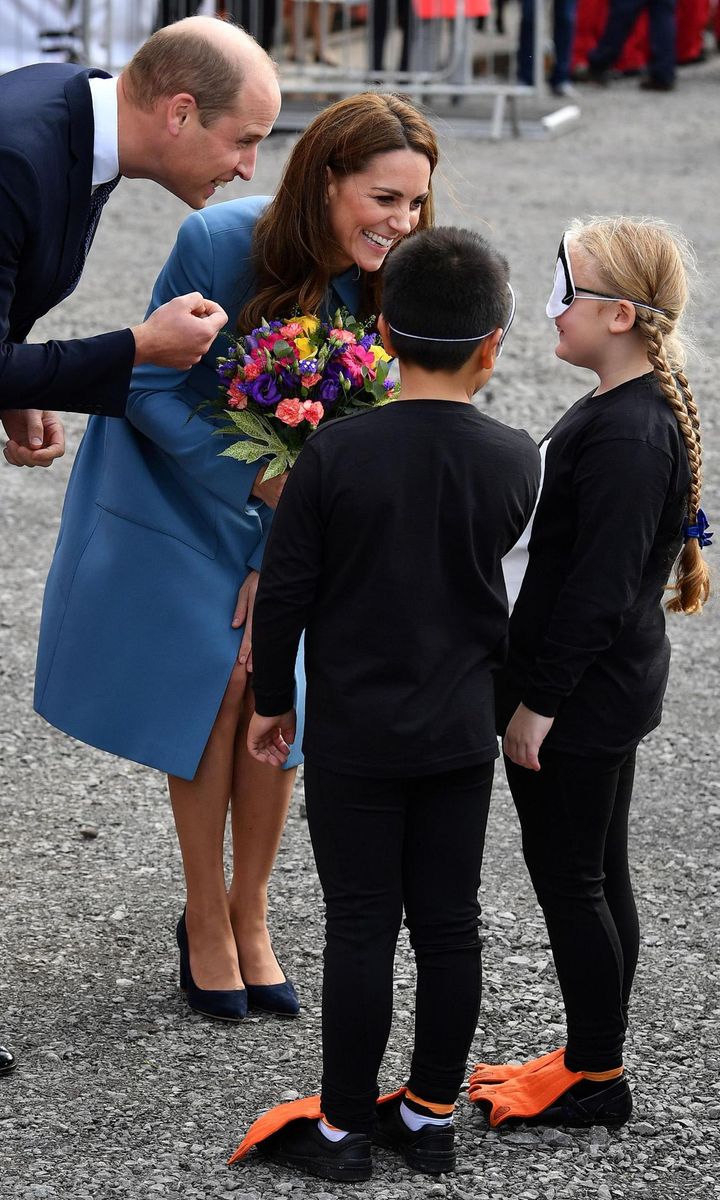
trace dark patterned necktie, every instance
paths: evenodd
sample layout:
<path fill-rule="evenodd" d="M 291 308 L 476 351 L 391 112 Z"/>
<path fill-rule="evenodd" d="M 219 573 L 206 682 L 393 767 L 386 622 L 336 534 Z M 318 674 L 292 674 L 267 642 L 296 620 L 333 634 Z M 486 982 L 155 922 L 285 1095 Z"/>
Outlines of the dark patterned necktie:
<path fill-rule="evenodd" d="M 90 204 L 88 220 L 84 236 L 78 248 L 72 270 L 71 281 L 62 294 L 60 300 L 67 298 L 76 288 L 80 279 L 88 252 L 92 243 L 97 227 L 102 209 L 111 193 L 120 181 L 121 176 L 119 175 L 107 182 L 99 184 L 92 193 Z"/>

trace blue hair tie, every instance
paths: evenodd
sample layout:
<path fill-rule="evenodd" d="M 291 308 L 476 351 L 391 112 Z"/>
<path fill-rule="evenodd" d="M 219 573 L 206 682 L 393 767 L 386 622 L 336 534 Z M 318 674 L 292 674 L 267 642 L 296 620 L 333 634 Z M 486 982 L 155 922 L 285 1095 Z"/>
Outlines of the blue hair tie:
<path fill-rule="evenodd" d="M 701 549 L 711 545 L 714 532 L 708 529 L 709 522 L 704 511 L 700 508 L 697 513 L 696 523 L 691 525 L 686 520 L 684 524 L 683 535 L 686 541 L 693 538 L 697 539 Z"/>

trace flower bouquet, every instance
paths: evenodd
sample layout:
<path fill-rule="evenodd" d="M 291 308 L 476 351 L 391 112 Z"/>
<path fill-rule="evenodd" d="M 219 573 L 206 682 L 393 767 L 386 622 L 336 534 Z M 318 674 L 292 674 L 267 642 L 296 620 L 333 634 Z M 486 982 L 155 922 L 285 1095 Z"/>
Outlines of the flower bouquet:
<path fill-rule="evenodd" d="M 339 309 L 331 325 L 309 315 L 265 322 L 247 335 L 236 337 L 227 334 L 230 344 L 226 355 L 217 358 L 217 370 L 222 382 L 217 400 L 209 402 L 225 423 L 215 433 L 242 435 L 220 453 L 249 464 L 267 457 L 264 480 L 286 472 L 294 463 L 307 437 L 321 423 L 356 411 L 382 405 L 395 398 L 398 388 L 387 376 L 391 361 L 376 333 L 367 332 L 370 321 L 364 324 Z"/>

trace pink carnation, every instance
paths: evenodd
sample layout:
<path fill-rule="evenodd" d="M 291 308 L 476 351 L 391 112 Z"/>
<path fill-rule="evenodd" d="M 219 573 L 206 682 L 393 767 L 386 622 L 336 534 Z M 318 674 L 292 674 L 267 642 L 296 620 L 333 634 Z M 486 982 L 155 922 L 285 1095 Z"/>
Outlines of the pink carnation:
<path fill-rule="evenodd" d="M 324 407 L 319 401 L 311 402 L 307 400 L 303 402 L 304 416 L 310 425 L 317 426 L 324 416 Z"/>
<path fill-rule="evenodd" d="M 307 388 L 311 388 L 317 384 L 322 378 L 321 373 L 305 374 L 301 378 L 303 387 Z"/>
<path fill-rule="evenodd" d="M 297 338 L 307 336 L 303 327 L 299 322 L 289 322 L 281 327 L 278 331 L 284 340 Z"/>
<path fill-rule="evenodd" d="M 356 338 L 354 334 L 348 330 L 345 329 L 333 328 L 330 334 L 330 340 L 340 344 L 351 345 L 356 343 Z"/>
<path fill-rule="evenodd" d="M 256 379 L 262 372 L 262 368 L 258 362 L 250 361 L 243 366 L 243 377 L 246 382 L 250 382 Z"/>
<path fill-rule="evenodd" d="M 284 423 L 289 426 L 294 427 L 298 426 L 305 418 L 305 413 L 303 404 L 298 398 L 291 398 L 289 399 L 283 399 L 277 406 L 275 410 L 274 415 Z"/>
<path fill-rule="evenodd" d="M 237 379 L 233 379 L 227 391 L 228 399 L 228 407 L 238 410 L 246 409 L 247 405 L 247 396 L 241 389 L 241 382 Z"/>
<path fill-rule="evenodd" d="M 311 426 L 317 426 L 324 416 L 324 406 L 318 401 L 312 402 L 308 400 L 302 401 L 297 398 L 283 399 L 277 406 L 274 415 L 284 423 L 292 427 L 296 427 L 305 419 Z"/>

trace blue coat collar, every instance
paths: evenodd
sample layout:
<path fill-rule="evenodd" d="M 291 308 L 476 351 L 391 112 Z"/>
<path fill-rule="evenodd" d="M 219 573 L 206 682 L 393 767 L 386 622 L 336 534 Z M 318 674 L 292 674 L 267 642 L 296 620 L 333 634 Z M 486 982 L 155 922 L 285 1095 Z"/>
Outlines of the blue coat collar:
<path fill-rule="evenodd" d="M 360 281 L 358 277 L 358 269 L 354 266 L 343 273 L 331 279 L 331 288 L 341 302 L 353 316 L 357 316 L 361 297 Z M 332 319 L 336 306 L 331 294 L 329 300 L 332 310 L 328 315 Z"/>

